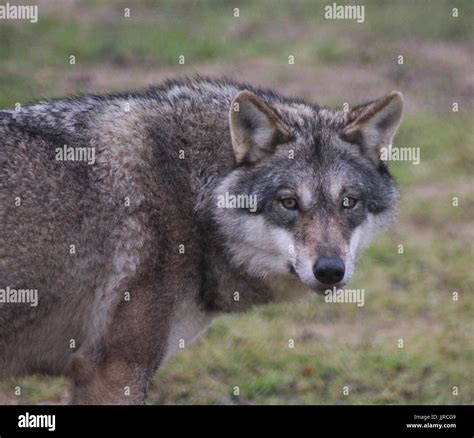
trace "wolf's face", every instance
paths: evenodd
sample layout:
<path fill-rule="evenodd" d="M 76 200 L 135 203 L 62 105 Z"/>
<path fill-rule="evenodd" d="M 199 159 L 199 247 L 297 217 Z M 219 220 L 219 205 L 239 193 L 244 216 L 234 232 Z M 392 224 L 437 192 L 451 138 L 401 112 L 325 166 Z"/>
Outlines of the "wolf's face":
<path fill-rule="evenodd" d="M 270 108 L 262 99 L 246 90 L 235 96 L 230 114 L 230 126 L 237 166 L 216 190 L 216 196 L 230 200 L 230 205 L 216 209 L 216 217 L 233 262 L 254 275 L 270 280 L 297 279 L 311 290 L 321 291 L 333 286 L 343 286 L 351 279 L 358 251 L 368 244 L 375 233 L 389 226 L 398 205 L 398 193 L 394 182 L 380 156 L 380 148 L 390 144 L 401 119 L 402 107 L 401 94 L 393 92 L 379 100 L 356 108 L 349 112 L 322 110 L 301 104 L 276 103 Z"/>

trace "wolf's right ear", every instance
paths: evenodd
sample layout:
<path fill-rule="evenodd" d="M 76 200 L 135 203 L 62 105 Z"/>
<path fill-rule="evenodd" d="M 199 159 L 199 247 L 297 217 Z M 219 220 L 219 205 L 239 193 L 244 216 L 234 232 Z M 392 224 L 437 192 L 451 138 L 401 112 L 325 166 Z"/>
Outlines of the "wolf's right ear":
<path fill-rule="evenodd" d="M 247 89 L 238 93 L 233 100 L 231 106 L 229 116 L 232 144 L 237 163 L 246 162 L 253 163 L 268 155 L 272 154 L 275 150 L 276 146 L 289 140 L 290 134 L 274 111 L 259 97 Z"/>

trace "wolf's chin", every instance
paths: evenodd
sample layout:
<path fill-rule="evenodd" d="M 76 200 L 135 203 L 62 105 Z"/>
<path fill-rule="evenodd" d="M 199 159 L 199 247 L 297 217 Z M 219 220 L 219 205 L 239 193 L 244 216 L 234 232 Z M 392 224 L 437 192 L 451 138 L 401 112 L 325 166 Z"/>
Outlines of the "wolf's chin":
<path fill-rule="evenodd" d="M 340 282 L 332 285 L 327 285 L 321 284 L 317 286 L 314 290 L 318 295 L 323 296 L 326 294 L 326 291 L 331 290 L 331 292 L 334 288 L 339 289 L 340 289 L 344 288 L 347 284 L 347 282 L 343 281 Z"/>

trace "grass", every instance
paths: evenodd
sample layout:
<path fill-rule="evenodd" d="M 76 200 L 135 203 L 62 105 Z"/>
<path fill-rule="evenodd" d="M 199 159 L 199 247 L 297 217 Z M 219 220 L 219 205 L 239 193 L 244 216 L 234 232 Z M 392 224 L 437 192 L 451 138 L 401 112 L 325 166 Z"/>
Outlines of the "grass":
<path fill-rule="evenodd" d="M 297 304 L 267 306 L 242 315 L 220 317 L 204 337 L 168 361 L 157 373 L 149 391 L 149 404 L 257 404 L 399 404 L 471 404 L 474 399 L 474 385 L 471 366 L 474 361 L 474 308 L 472 262 L 474 195 L 472 190 L 473 158 L 473 108 L 465 104 L 454 114 L 450 107 L 454 95 L 464 97 L 463 80 L 467 67 L 462 67 L 454 55 L 473 36 L 468 25 L 473 14 L 471 1 L 457 1 L 460 18 L 451 18 L 451 1 L 409 2 L 366 1 L 366 24 L 322 20 L 323 3 L 304 0 L 296 2 L 243 1 L 230 7 L 226 1 L 205 2 L 136 2 L 132 8 L 132 18 L 127 21 L 122 12 L 129 2 L 88 1 L 71 15 L 51 7 L 44 10 L 37 25 L 0 23 L 0 107 L 41 97 L 101 89 L 101 68 L 107 72 L 106 87 L 145 86 L 143 72 L 164 70 L 172 74 L 190 73 L 210 65 L 212 71 L 219 71 L 231 64 L 237 73 L 261 83 L 269 81 L 291 95 L 294 83 L 302 83 L 301 95 L 310 95 L 314 87 L 319 93 L 339 82 L 335 97 L 331 91 L 325 99 L 341 103 L 348 92 L 352 101 L 373 88 L 403 88 L 409 104 L 396 145 L 421 147 L 421 163 L 417 166 L 404 162 L 389 163 L 402 191 L 399 219 L 389 231 L 378 238 L 360 261 L 352 287 L 365 289 L 365 306 L 325 303 L 318 296 Z M 64 390 L 64 380 L 34 376 L 0 384 L 0 403 L 59 403 Z M 408 55 L 407 76 L 399 76 L 387 60 L 417 43 L 432 49 L 445 44 L 451 57 L 444 58 L 440 65 L 429 55 Z M 286 70 L 288 54 L 296 55 L 295 74 Z M 176 62 L 179 54 L 186 55 L 184 67 Z M 240 18 L 233 18 L 233 7 L 240 7 Z M 68 64 L 70 54 L 76 55 L 77 65 Z M 115 72 L 125 72 L 121 80 L 114 80 Z M 459 197 L 459 207 L 452 206 L 453 197 Z M 459 301 L 453 301 L 453 292 L 459 292 Z M 21 386 L 21 395 L 15 395 L 15 386 Z M 459 387 L 459 395 L 453 395 L 453 387 Z M 81 84 L 82 74 L 90 81 Z"/>
<path fill-rule="evenodd" d="M 29 24 L 2 21 L 0 28 L 0 39 L 2 46 L 0 53 L 0 82 L 6 84 L 0 92 L 0 106 L 9 106 L 24 98 L 49 96 L 58 89 L 55 85 L 77 67 L 85 69 L 95 65 L 108 65 L 111 69 L 129 65 L 141 67 L 177 67 L 181 55 L 185 56 L 186 64 L 213 62 L 243 62 L 255 58 L 270 58 L 286 64 L 289 55 L 296 55 L 297 62 L 308 65 L 333 64 L 341 65 L 349 60 L 366 65 L 387 57 L 385 44 L 405 38 L 408 33 L 410 39 L 465 42 L 469 37 L 473 5 L 469 0 L 458 0 L 457 5 L 460 11 L 458 18 L 446 18 L 451 12 L 451 2 L 440 0 L 429 4 L 429 19 L 425 18 L 428 0 L 422 0 L 408 5 L 403 1 L 388 2 L 366 1 L 366 22 L 360 24 L 347 20 L 324 20 L 324 9 L 327 2 L 307 0 L 292 2 L 262 0 L 258 2 L 242 1 L 231 6 L 226 1 L 185 1 L 135 2 L 130 17 L 124 17 L 124 9 L 131 6 L 126 2 L 96 1 L 84 2 L 75 13 L 65 13 L 63 9 L 51 7 L 52 2 L 43 2 L 44 10 L 40 4 L 38 24 Z M 47 80 L 36 84 L 38 69 L 47 71 Z M 31 82 L 35 85 L 25 91 L 25 82 Z M 234 17 L 234 7 L 239 7 L 239 18 Z M 71 55 L 75 56 L 75 67 L 69 64 Z M 18 82 L 12 81 L 11 77 L 19 77 Z"/>

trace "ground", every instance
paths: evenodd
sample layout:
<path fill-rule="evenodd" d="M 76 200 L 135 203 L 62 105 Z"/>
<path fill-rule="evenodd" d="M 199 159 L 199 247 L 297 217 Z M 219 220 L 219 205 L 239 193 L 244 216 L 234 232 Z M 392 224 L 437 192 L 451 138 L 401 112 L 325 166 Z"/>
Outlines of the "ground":
<path fill-rule="evenodd" d="M 85 1 L 41 2 L 38 24 L 0 22 L 0 106 L 9 106 L 46 97 L 56 97 L 82 92 L 102 92 L 142 88 L 166 78 L 197 73 L 215 76 L 226 75 L 326 105 L 354 104 L 373 99 L 395 88 L 403 92 L 407 109 L 395 145 L 421 148 L 421 163 L 390 162 L 401 189 L 401 209 L 396 223 L 371 246 L 359 263 L 351 287 L 365 289 L 365 306 L 326 303 L 318 295 L 300 304 L 266 306 L 245 314 L 219 318 L 204 337 L 175 356 L 156 374 L 150 389 L 148 404 L 442 404 L 473 404 L 474 320 L 473 271 L 474 203 L 473 56 L 473 2 L 426 1 L 406 2 L 365 1 L 366 23 L 324 20 L 324 6 L 328 3 L 305 0 L 290 2 L 226 2 L 222 1 L 184 2 L 134 1 L 130 18 L 123 17 L 128 2 Z M 64 379 L 33 376 L 0 384 L 0 403 L 14 404 L 62 402 Z M 185 55 L 185 65 L 178 64 L 178 56 Z M 455 5 L 460 16 L 452 17 Z M 76 63 L 68 63 L 74 54 Z M 22 394 L 14 394 L 18 385 Z M 294 55 L 294 65 L 287 62 Z M 240 16 L 234 17 L 236 6 Z"/>

